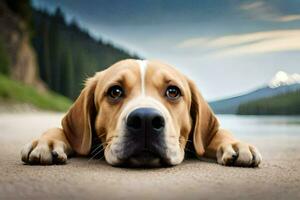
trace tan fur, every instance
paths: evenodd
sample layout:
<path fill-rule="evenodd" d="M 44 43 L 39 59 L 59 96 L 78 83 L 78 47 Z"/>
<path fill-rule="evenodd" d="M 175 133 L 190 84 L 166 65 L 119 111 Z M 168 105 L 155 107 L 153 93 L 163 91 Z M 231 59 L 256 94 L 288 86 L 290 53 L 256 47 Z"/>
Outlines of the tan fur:
<path fill-rule="evenodd" d="M 23 161 L 30 164 L 50 164 L 55 163 L 51 155 L 51 151 L 56 151 L 58 155 L 57 163 L 65 163 L 67 156 L 74 152 L 79 155 L 89 155 L 91 147 L 92 134 L 97 135 L 101 140 L 105 148 L 105 152 L 106 160 L 111 164 L 118 162 L 112 155 L 111 149 L 121 141 L 120 129 L 122 121 L 120 118 L 124 117 L 135 105 L 134 103 L 137 98 L 141 98 L 143 102 L 138 102 L 138 104 L 147 103 L 162 109 L 169 125 L 167 136 L 168 141 L 179 145 L 176 150 L 178 156 L 172 163 L 177 164 L 182 161 L 185 147 L 190 134 L 192 135 L 194 147 L 198 156 L 204 156 L 212 158 L 216 158 L 219 164 L 227 165 L 248 166 L 258 166 L 261 161 L 261 156 L 255 147 L 249 145 L 236 140 L 226 131 L 219 128 L 219 122 L 207 103 L 203 98 L 194 83 L 172 67 L 157 61 L 148 61 L 148 65 L 145 73 L 145 93 L 146 97 L 141 97 L 141 79 L 139 65 L 135 60 L 125 60 L 117 63 L 106 70 L 96 73 L 94 77 L 88 79 L 85 86 L 80 95 L 66 114 L 62 121 L 62 128 L 51 129 L 41 136 L 41 138 L 30 143 L 25 146 L 21 153 Z M 105 94 L 110 86 L 120 84 L 126 89 L 125 98 L 120 102 L 113 104 L 107 100 Z M 170 102 L 164 97 L 164 93 L 168 85 L 177 85 L 181 90 L 183 95 L 181 100 L 177 102 Z"/>

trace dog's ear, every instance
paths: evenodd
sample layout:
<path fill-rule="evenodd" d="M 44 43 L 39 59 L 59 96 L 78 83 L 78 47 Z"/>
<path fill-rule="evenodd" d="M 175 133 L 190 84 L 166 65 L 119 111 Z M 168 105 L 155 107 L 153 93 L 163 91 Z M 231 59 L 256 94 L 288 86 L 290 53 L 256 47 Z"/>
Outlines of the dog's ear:
<path fill-rule="evenodd" d="M 94 95 L 97 82 L 97 77 L 93 77 L 88 79 L 83 90 L 81 92 L 79 96 L 69 110 L 65 116 L 62 121 L 62 126 L 65 134 L 73 149 L 77 154 L 82 155 L 86 155 L 90 152 L 92 140 L 92 132 L 94 128 L 94 124 L 96 113 L 96 109 L 94 101 Z"/>
<path fill-rule="evenodd" d="M 206 147 L 207 147 L 216 133 L 219 128 L 219 124 L 217 119 L 208 104 L 203 98 L 193 81 L 189 80 L 189 85 L 191 93 L 191 104 L 190 113 L 192 120 L 192 130 L 191 134 L 193 134 L 192 137 L 194 147 L 198 156 L 202 156 L 205 152 Z"/>

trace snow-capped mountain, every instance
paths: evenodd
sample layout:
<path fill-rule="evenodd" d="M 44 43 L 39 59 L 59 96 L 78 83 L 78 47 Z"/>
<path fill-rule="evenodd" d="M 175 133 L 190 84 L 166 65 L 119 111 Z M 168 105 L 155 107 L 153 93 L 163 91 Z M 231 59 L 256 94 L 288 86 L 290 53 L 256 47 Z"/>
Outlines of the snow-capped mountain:
<path fill-rule="evenodd" d="M 233 97 L 215 101 L 209 103 L 215 113 L 222 114 L 236 114 L 239 106 L 244 103 L 260 99 L 274 96 L 290 92 L 299 91 L 300 89 L 300 74 L 289 74 L 282 71 L 278 71 L 269 83 L 265 86 L 255 90 L 242 95 L 240 95 Z"/>
<path fill-rule="evenodd" d="M 300 83 L 300 74 L 295 73 L 293 74 L 289 74 L 283 71 L 278 71 L 275 75 L 271 80 L 269 83 L 269 86 L 272 88 L 274 88 L 286 85 L 290 85 L 298 83 Z"/>

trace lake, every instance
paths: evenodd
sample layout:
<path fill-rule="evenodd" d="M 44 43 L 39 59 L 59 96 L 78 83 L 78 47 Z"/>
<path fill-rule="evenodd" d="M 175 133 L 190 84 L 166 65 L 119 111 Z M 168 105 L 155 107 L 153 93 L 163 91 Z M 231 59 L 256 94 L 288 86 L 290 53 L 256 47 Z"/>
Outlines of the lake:
<path fill-rule="evenodd" d="M 221 127 L 230 130 L 233 134 L 239 138 L 246 138 L 256 136 L 272 137 L 277 136 L 289 136 L 294 137 L 292 136 L 300 137 L 300 116 L 252 116 L 230 115 L 217 115 L 221 125 Z"/>

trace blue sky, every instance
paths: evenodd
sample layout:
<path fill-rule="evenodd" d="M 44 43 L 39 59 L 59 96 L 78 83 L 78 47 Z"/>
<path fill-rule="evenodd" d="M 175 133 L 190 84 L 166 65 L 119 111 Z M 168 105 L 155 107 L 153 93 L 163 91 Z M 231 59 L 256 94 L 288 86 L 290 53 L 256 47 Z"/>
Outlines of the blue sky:
<path fill-rule="evenodd" d="M 188 0 L 184 1 L 180 0 L 91 0 L 87 1 L 79 0 L 33 0 L 33 6 L 41 8 L 46 8 L 51 12 L 59 5 L 65 13 L 68 21 L 74 18 L 96 38 L 103 38 L 129 50 L 135 52 L 148 59 L 158 59 L 173 65 L 195 80 L 203 94 L 209 101 L 246 92 L 267 83 L 277 71 L 281 70 L 291 73 L 300 73 L 300 0 L 287 0 L 283 1 L 275 0 L 240 1 L 236 0 Z"/>

